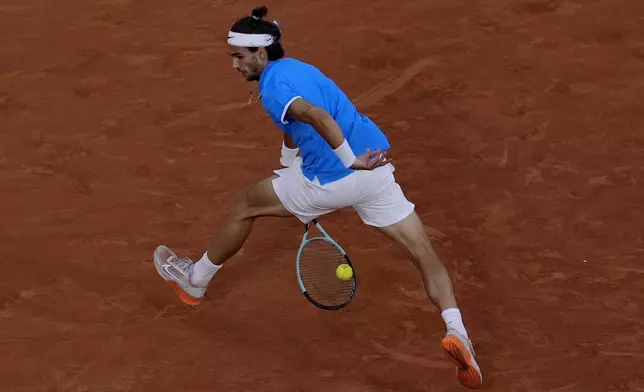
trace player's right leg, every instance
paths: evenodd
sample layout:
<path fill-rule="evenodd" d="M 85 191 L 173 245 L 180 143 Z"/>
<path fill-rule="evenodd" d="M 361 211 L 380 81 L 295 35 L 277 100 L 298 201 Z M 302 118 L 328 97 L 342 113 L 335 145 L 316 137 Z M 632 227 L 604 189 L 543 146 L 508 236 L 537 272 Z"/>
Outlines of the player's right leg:
<path fill-rule="evenodd" d="M 448 331 L 441 343 L 446 355 L 456 363 L 459 382 L 470 388 L 480 388 L 482 384 L 482 374 L 474 356 L 474 351 L 463 323 L 454 293 L 450 277 L 447 270 L 436 254 L 412 203 L 408 201 L 393 175 L 393 165 L 388 165 L 370 172 L 360 172 L 355 180 L 362 196 L 354 207 L 365 223 L 376 228 L 399 245 L 407 256 L 419 270 L 429 298 L 441 312 Z"/>
<path fill-rule="evenodd" d="M 440 310 L 447 327 L 447 332 L 441 343 L 444 353 L 455 363 L 458 380 L 465 386 L 475 389 L 482 387 L 482 375 L 481 370 L 475 358 L 475 353 L 461 317 L 454 294 L 450 277 L 447 270 L 436 254 L 426 233 L 423 225 L 416 213 L 412 213 L 400 221 L 384 227 L 379 227 L 380 231 L 399 245 L 419 270 L 429 297 L 436 307 Z"/>

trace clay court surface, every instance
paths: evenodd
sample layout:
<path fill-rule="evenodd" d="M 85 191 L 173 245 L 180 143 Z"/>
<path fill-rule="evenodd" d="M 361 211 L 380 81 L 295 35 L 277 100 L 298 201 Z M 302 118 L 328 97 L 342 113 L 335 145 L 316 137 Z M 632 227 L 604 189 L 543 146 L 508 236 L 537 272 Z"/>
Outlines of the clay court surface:
<path fill-rule="evenodd" d="M 445 325 L 424 294 L 418 273 L 401 253 L 348 209 L 320 220 L 353 257 L 359 280 L 358 296 L 343 312 L 322 312 L 306 301 L 296 283 L 294 261 L 303 226 L 295 219 L 259 220 L 246 246 L 216 278 L 202 307 L 185 307 L 156 274 L 150 257 L 160 243 L 197 259 L 209 243 L 236 192 L 278 168 L 281 135 L 258 103 L 247 105 L 251 87 L 231 67 L 224 38 L 230 25 L 258 4 L 249 1 L 3 0 L 0 6 L 0 248 L 3 269 L 0 279 L 0 389 L 7 392 L 236 391 L 461 391 L 452 366 L 438 347 Z M 484 372 L 486 391 L 644 391 L 644 208 L 644 2 L 632 0 L 509 1 L 290 1 L 266 1 L 270 16 L 282 25 L 287 54 L 313 63 L 337 81 L 363 112 L 373 117 L 391 137 L 398 181 L 416 205 L 453 277 L 461 307 Z"/>

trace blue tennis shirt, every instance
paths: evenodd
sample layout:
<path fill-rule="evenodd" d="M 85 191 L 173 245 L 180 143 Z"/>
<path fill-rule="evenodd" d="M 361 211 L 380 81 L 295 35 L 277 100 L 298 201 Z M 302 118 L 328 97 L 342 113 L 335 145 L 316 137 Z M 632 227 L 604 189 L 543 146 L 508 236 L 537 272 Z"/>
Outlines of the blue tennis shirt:
<path fill-rule="evenodd" d="M 258 81 L 263 106 L 280 129 L 291 137 L 300 149 L 303 174 L 312 182 L 316 177 L 321 185 L 338 180 L 352 173 L 353 169 L 345 168 L 330 146 L 312 126 L 292 119 L 286 114 L 288 107 L 296 98 L 300 97 L 312 104 L 326 110 L 338 124 L 356 156 L 364 154 L 368 148 L 373 151 L 379 149 L 383 151 L 390 149 L 389 141 L 377 125 L 367 117 L 358 112 L 356 108 L 340 88 L 330 79 L 314 66 L 292 58 L 284 58 L 269 62 Z"/>

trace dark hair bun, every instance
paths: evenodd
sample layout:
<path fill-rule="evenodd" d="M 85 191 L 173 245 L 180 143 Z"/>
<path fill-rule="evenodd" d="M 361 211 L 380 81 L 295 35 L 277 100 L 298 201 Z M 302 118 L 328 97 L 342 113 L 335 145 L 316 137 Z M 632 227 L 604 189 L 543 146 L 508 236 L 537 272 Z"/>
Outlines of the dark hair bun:
<path fill-rule="evenodd" d="M 266 16 L 267 16 L 268 12 L 268 10 L 266 6 L 261 6 L 253 9 L 252 14 L 251 14 L 254 18 L 261 19 Z"/>

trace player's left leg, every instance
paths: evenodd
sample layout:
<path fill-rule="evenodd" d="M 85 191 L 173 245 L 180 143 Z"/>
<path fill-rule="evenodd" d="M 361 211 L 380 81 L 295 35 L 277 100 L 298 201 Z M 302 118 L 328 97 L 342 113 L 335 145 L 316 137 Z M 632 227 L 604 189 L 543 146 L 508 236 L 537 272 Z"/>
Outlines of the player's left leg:
<path fill-rule="evenodd" d="M 301 159 L 297 159 L 288 167 L 274 171 L 275 175 L 253 185 L 238 195 L 233 204 L 229 214 L 209 248 L 196 263 L 187 258 L 180 258 L 164 245 L 157 247 L 154 253 L 155 266 L 159 275 L 170 284 L 185 303 L 192 305 L 198 305 L 210 282 L 226 261 L 238 252 L 250 234 L 255 219 L 261 217 L 297 217 L 302 223 L 308 223 L 313 219 L 333 211 L 340 206 L 344 206 L 347 192 L 334 192 L 333 189 L 337 186 L 325 187 L 315 184 L 304 177 L 301 170 Z M 338 185 L 351 186 L 349 179 L 339 180 Z M 324 201 L 321 205 L 318 201 Z"/>
<path fill-rule="evenodd" d="M 402 190 L 395 180 L 392 165 L 388 165 L 370 172 L 361 172 L 356 180 L 363 196 L 354 206 L 364 223 L 374 227 L 398 244 L 409 258 L 419 270 L 429 298 L 441 312 L 447 328 L 447 332 L 442 344 L 445 354 L 456 363 L 458 379 L 464 385 L 470 388 L 480 388 L 482 384 L 482 373 L 476 361 L 474 351 L 465 328 L 454 294 L 451 280 L 447 270 L 435 252 L 420 220 L 414 210 L 416 206 L 407 200 Z"/>
<path fill-rule="evenodd" d="M 228 216 L 221 226 L 218 234 L 200 260 L 195 263 L 187 258 L 180 258 L 165 245 L 158 246 L 154 253 L 154 261 L 157 271 L 162 278 L 171 285 L 184 302 L 191 305 L 197 305 L 204 294 L 210 281 L 226 260 L 235 255 L 241 248 L 251 232 L 254 221 L 259 217 L 289 217 L 294 215 L 286 209 L 277 196 L 272 183 L 279 176 L 272 176 L 251 186 L 238 194 L 230 209 Z"/>

